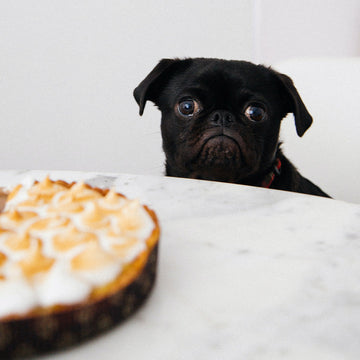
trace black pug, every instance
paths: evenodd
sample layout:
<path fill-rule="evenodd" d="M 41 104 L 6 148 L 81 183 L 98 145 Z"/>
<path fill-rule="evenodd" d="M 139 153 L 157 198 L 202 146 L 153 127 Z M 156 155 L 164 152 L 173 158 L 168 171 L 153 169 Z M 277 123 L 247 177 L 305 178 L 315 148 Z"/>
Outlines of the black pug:
<path fill-rule="evenodd" d="M 301 137 L 313 122 L 290 77 L 260 65 L 256 65 L 249 62 L 202 58 L 190 58 L 186 59 L 162 59 L 134 91 L 134 96 L 140 108 L 142 116 L 147 99 L 154 102 L 162 112 L 161 128 L 163 141 L 163 147 L 166 157 L 166 175 L 171 176 L 211 180 L 265 187 L 328 197 L 321 189 L 300 174 L 288 159 L 281 152 L 279 138 L 280 123 L 287 113 L 294 113 L 297 134 Z"/>

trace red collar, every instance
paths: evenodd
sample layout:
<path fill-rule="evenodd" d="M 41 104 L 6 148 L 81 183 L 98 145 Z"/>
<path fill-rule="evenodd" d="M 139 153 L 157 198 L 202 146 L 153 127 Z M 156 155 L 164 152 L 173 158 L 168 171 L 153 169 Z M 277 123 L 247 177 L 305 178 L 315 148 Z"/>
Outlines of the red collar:
<path fill-rule="evenodd" d="M 281 162 L 279 158 L 276 158 L 275 162 L 271 171 L 266 175 L 264 179 L 261 183 L 261 186 L 269 189 L 274 180 L 276 175 L 279 175 L 281 170 Z"/>

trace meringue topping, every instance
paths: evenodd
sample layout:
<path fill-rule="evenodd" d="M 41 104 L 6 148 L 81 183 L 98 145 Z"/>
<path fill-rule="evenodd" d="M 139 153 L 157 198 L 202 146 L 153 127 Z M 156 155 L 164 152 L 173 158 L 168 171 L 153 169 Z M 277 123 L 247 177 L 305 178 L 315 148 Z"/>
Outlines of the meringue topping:
<path fill-rule="evenodd" d="M 0 253 L 0 267 L 5 263 L 7 258 L 6 255 L 1 252 Z"/>
<path fill-rule="evenodd" d="M 45 256 L 42 251 L 42 245 L 41 241 L 37 239 L 34 246 L 30 250 L 28 255 L 17 263 L 21 269 L 26 278 L 30 278 L 38 273 L 47 272 L 51 268 L 55 261 L 55 259 Z"/>
<path fill-rule="evenodd" d="M 146 247 L 146 241 L 155 227 L 154 221 L 138 200 L 130 200 L 112 190 L 103 191 L 91 187 L 83 182 L 70 184 L 60 181 L 54 181 L 47 177 L 41 181 L 31 184 L 25 183 L 15 186 L 8 196 L 3 211 L 0 215 L 0 286 L 1 296 L 10 300 L 3 301 L 0 316 L 11 315 L 15 308 L 18 314 L 25 313 L 35 307 L 44 304 L 48 306 L 66 304 L 76 299 L 80 301 L 85 300 L 98 286 L 102 286 L 115 279 L 126 265 L 137 257 Z M 15 289 L 19 283 L 26 287 L 26 296 L 22 299 L 16 299 L 16 306 L 14 305 Z"/>
<path fill-rule="evenodd" d="M 31 240 L 30 236 L 28 232 L 23 232 L 25 233 L 13 233 L 8 235 L 5 240 L 4 243 L 10 250 L 15 251 L 23 251 L 29 249 L 31 244 Z"/>
<path fill-rule="evenodd" d="M 53 246 L 55 250 L 61 252 L 65 252 L 70 250 L 77 246 L 93 241 L 97 241 L 97 237 L 94 233 L 86 232 L 81 232 L 73 225 L 67 229 L 63 232 L 58 233 L 53 236 Z"/>

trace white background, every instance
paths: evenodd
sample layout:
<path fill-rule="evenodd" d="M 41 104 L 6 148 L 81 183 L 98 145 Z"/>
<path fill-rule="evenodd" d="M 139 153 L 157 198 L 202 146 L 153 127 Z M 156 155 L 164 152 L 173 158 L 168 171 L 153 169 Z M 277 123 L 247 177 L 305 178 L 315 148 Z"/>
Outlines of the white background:
<path fill-rule="evenodd" d="M 137 105 L 132 96 L 132 91 L 162 57 L 208 56 L 232 59 L 244 59 L 272 66 L 289 58 L 314 56 L 343 57 L 360 55 L 360 2 L 356 0 L 252 0 L 200 0 L 162 1 L 158 0 L 106 1 L 82 0 L 14 0 L 0 2 L 0 169 L 46 169 L 104 171 L 146 174 L 160 174 L 164 171 L 159 126 L 160 114 L 152 104 L 147 104 L 144 116 L 139 118 Z"/>

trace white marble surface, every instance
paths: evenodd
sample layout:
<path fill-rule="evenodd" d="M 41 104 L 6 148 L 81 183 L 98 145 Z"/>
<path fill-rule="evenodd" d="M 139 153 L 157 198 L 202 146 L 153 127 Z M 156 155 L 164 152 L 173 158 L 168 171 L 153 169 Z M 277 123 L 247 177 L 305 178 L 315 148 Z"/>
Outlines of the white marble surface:
<path fill-rule="evenodd" d="M 173 178 L 111 174 L 64 172 L 50 172 L 52 179 L 78 180 L 83 178 L 92 185 L 112 187 L 131 198 L 138 198 L 158 212 L 162 229 L 157 282 L 148 301 L 134 316 L 106 334 L 69 350 L 45 356 L 46 359 L 155 359 L 159 360 L 196 359 L 258 360 L 267 359 L 314 359 L 318 360 L 359 359 L 360 351 L 360 205 L 316 197 L 228 184 Z M 48 172 L 0 171 L 0 186 L 20 181 L 26 176 L 41 178 Z"/>

